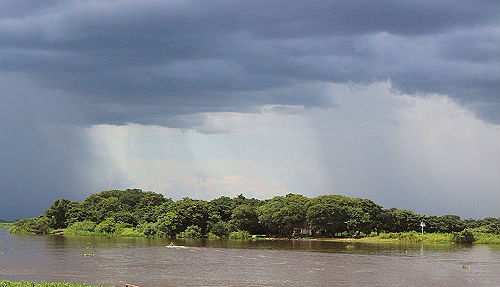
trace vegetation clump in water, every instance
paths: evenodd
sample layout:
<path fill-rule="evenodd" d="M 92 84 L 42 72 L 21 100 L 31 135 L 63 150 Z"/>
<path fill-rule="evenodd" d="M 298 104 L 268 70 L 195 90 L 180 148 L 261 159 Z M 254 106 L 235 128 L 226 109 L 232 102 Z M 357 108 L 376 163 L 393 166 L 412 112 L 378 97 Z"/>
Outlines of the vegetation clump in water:
<path fill-rule="evenodd" d="M 458 243 L 472 243 L 476 240 L 475 239 L 474 235 L 470 230 L 466 229 L 460 232 L 456 232 L 452 234 L 452 238 L 453 242 Z"/>
<path fill-rule="evenodd" d="M 201 228 L 196 225 L 191 225 L 186 228 L 186 230 L 176 235 L 177 238 L 200 238 L 202 237 L 202 233 Z"/>
<path fill-rule="evenodd" d="M 251 237 L 250 233 L 249 233 L 246 231 L 234 231 L 236 232 L 231 232 L 229 235 L 229 239 L 237 240 L 248 239 Z"/>
<path fill-rule="evenodd" d="M 49 233 L 50 227 L 50 222 L 48 218 L 44 216 L 40 216 L 35 218 L 28 218 L 22 219 L 17 221 L 10 227 L 9 232 L 16 234 L 45 234 Z"/>

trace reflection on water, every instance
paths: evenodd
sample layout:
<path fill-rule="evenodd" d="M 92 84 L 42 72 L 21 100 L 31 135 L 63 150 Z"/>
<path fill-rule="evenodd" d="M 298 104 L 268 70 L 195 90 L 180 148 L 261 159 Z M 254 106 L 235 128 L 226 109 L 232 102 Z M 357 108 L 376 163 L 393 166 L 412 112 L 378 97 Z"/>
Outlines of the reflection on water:
<path fill-rule="evenodd" d="M 146 286 L 431 286 L 498 286 L 500 282 L 500 251 L 499 247 L 483 246 L 424 245 L 414 244 L 372 244 L 294 240 L 266 241 L 190 240 L 175 239 L 174 243 L 189 248 L 165 248 L 172 240 L 165 239 L 44 236 L 10 236 L 5 229 L 0 229 L 0 278 L 14 280 L 74 281 L 117 286 L 123 286 L 125 282 Z M 468 265 L 470 269 L 462 269 L 462 265 Z"/>

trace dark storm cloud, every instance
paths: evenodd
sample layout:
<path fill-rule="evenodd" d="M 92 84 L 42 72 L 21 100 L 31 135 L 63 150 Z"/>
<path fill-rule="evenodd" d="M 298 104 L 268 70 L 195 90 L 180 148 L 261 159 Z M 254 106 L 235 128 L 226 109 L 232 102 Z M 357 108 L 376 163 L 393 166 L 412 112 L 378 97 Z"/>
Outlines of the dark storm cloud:
<path fill-rule="evenodd" d="M 76 199 L 80 199 L 91 190 L 87 178 L 89 174 L 82 173 L 81 170 L 89 170 L 92 163 L 91 151 L 83 134 L 67 126 L 58 124 L 68 119 L 77 117 L 78 112 L 62 98 L 55 93 L 41 92 L 34 86 L 28 85 L 24 77 L 14 74 L 0 73 L 0 85 L 3 90 L 0 100 L 0 181 L 2 185 L 0 192 L 0 218 L 9 220 L 41 214 L 52 201 L 62 196 Z"/>
<path fill-rule="evenodd" d="M 0 183 L 0 218 L 10 218 L 39 214 L 54 198 L 62 196 L 77 199 L 95 191 L 96 181 L 103 175 L 91 176 L 97 165 L 85 134 L 72 125 L 140 123 L 201 130 L 203 119 L 198 113 L 220 111 L 254 112 L 264 105 L 287 105 L 276 110 L 293 110 L 294 106 L 315 107 L 333 106 L 325 82 L 362 84 L 391 80 L 393 88 L 406 93 L 440 93 L 448 95 L 488 121 L 499 123 L 499 5 L 498 1 L 416 1 L 172 1 L 52 1 L 0 0 Z"/>
<path fill-rule="evenodd" d="M 362 83 L 391 80 L 395 88 L 407 93 L 426 92 L 447 94 L 462 103 L 482 107 L 475 109 L 479 116 L 495 122 L 499 121 L 497 112 L 499 83 L 499 52 L 498 1 L 264 1 L 51 1 L 35 4 L 30 1 L 5 1 L 0 16 L 0 66 L 3 71 L 23 73 L 42 87 L 60 90 L 85 113 L 83 123 L 104 123 L 121 124 L 129 122 L 178 126 L 183 124 L 171 119 L 177 115 L 214 111 L 250 111 L 264 104 L 319 106 L 329 105 L 322 94 L 317 95 L 312 91 L 299 96 L 289 94 L 290 87 L 310 86 L 317 82 Z"/>

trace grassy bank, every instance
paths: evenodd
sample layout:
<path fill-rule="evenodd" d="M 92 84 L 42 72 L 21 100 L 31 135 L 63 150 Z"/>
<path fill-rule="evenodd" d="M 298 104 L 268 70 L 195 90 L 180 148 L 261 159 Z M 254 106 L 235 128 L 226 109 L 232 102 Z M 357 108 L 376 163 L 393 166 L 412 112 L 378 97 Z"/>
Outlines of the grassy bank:
<path fill-rule="evenodd" d="M 371 236 L 360 238 L 318 238 L 312 240 L 319 240 L 343 242 L 354 242 L 375 243 L 406 242 L 413 243 L 436 244 L 455 244 L 453 233 L 426 233 L 422 234 L 415 232 L 402 232 L 400 233 L 380 233 L 379 235 L 373 234 Z M 500 235 L 492 234 L 489 233 L 473 232 L 474 238 L 473 244 L 500 244 Z"/>
<path fill-rule="evenodd" d="M 402 242 L 432 244 L 452 244 L 459 243 L 456 239 L 456 235 L 461 233 L 427 233 L 421 234 L 412 230 L 412 232 L 388 233 L 382 233 L 378 234 L 374 233 L 368 236 L 359 238 L 309 238 L 310 240 L 325 241 L 348 242 L 373 243 L 395 243 Z M 88 229 L 78 229 L 71 225 L 69 228 L 56 230 L 49 230 L 49 233 L 62 232 L 64 236 L 87 236 L 110 237 L 159 237 L 157 236 L 148 236 L 136 228 L 130 227 L 117 226 L 112 232 L 107 232 L 97 231 L 92 227 Z M 472 244 L 496 244 L 500 245 L 500 234 L 486 233 L 475 230 L 472 230 L 473 238 Z M 265 240 L 282 239 L 287 238 L 280 238 L 268 237 L 261 235 L 256 238 L 252 238 L 250 234 L 246 233 L 240 236 L 241 231 L 238 232 L 231 232 L 229 236 L 224 238 L 233 239 L 261 239 Z M 213 239 L 222 239 L 210 233 L 206 238 Z M 4 223 L 5 227 L 11 227 L 12 223 Z M 81 228 L 83 226 L 77 226 Z"/>
<path fill-rule="evenodd" d="M 473 243 L 478 244 L 500 244 L 500 235 L 493 234 L 487 233 L 477 233 L 479 234 L 475 234 L 476 241 Z"/>
<path fill-rule="evenodd" d="M 74 283 L 58 282 L 45 282 L 23 281 L 16 281 L 18 282 L 4 280 L 0 280 L 0 287 L 87 287 L 96 286 L 94 285 L 90 285 Z"/>
<path fill-rule="evenodd" d="M 1 222 L 0 224 L 0 228 L 10 228 L 13 224 L 14 223 L 8 222 Z"/>
<path fill-rule="evenodd" d="M 146 237 L 141 233 L 134 228 L 128 227 L 124 228 L 122 228 L 112 233 L 99 232 L 95 231 L 81 230 L 77 230 L 69 228 L 58 230 L 63 232 L 64 236 L 89 236 L 112 237 Z"/>
<path fill-rule="evenodd" d="M 436 244 L 437 243 L 442 243 L 447 244 L 454 243 L 453 239 L 453 235 L 450 233 L 424 233 L 423 235 L 416 232 L 403 232 L 401 233 L 382 233 L 378 235 L 366 238 L 365 240 L 391 240 L 403 242 L 428 243 Z"/>

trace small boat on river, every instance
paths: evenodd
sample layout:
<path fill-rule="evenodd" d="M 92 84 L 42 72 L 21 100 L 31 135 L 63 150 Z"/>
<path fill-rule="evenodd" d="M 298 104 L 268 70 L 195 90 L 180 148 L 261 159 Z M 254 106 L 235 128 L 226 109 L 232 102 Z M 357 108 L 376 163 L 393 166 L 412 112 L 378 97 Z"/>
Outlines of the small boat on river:
<path fill-rule="evenodd" d="M 165 247 L 168 248 L 188 248 L 184 246 L 179 246 L 175 245 L 172 241 L 170 244 Z"/>

